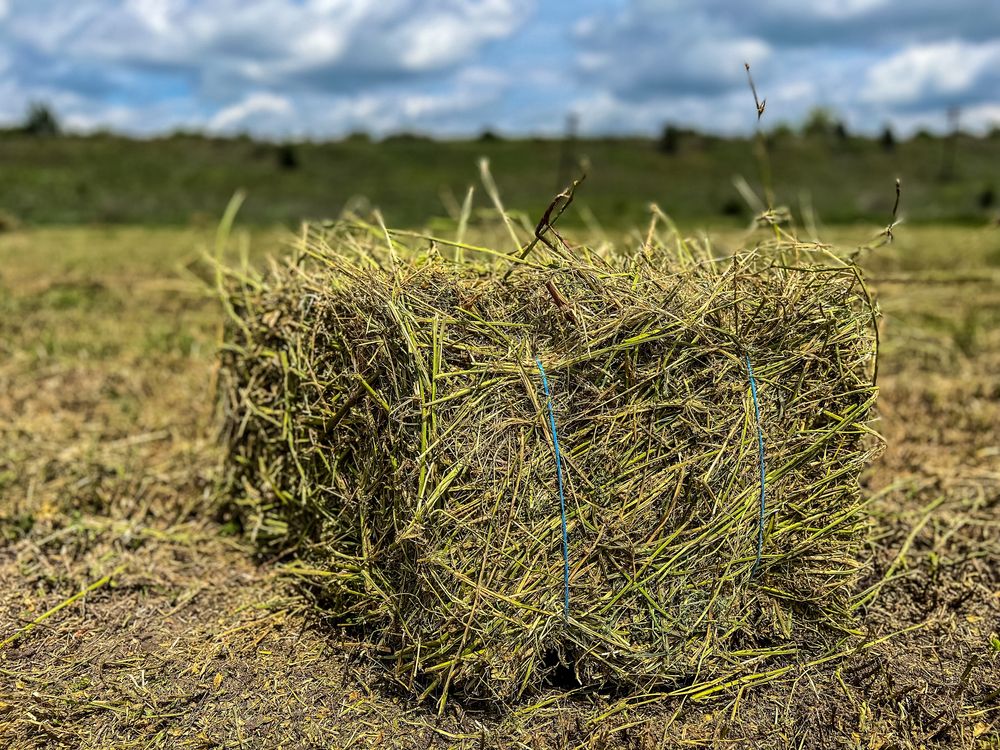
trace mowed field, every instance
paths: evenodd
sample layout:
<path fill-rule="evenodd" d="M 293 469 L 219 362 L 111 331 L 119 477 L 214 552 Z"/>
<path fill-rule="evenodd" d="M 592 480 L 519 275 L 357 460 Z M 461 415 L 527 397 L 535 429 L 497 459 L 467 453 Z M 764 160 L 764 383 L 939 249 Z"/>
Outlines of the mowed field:
<path fill-rule="evenodd" d="M 598 138 L 566 142 L 550 139 L 482 139 L 447 141 L 401 135 L 377 142 L 362 137 L 323 143 L 278 144 L 180 134 L 146 141 L 104 135 L 43 138 L 0 130 L 0 227 L 8 214 L 26 224 L 163 224 L 214 223 L 237 188 L 248 191 L 241 218 L 254 224 L 295 226 L 302 218 L 326 219 L 346 208 L 380 207 L 390 227 L 424 225 L 430 217 L 456 212 L 469 185 L 479 183 L 476 163 L 487 157 L 506 207 L 535 214 L 583 168 L 589 175 L 574 212 L 565 219 L 580 224 L 592 216 L 619 232 L 645 222 L 651 200 L 692 226 L 745 225 L 753 212 L 732 182 L 735 174 L 756 183 L 760 170 L 754 141 L 690 133 L 678 135 L 671 151 L 652 138 Z M 980 137 L 913 137 L 889 148 L 870 138 L 771 132 L 766 140 L 776 201 L 800 215 L 813 211 L 828 222 L 886 221 L 893 204 L 893 179 L 902 178 L 905 214 L 922 222 L 983 223 L 1000 208 L 1000 189 L 996 166 L 1000 161 L 1000 133 Z"/>
<path fill-rule="evenodd" d="M 223 314 L 211 292 L 211 268 L 201 254 L 213 243 L 212 229 L 40 228 L 0 234 L 0 748 L 281 747 L 657 748 L 710 746 L 824 748 L 1000 748 L 1000 228 L 903 225 L 896 230 L 896 242 L 860 256 L 882 307 L 879 424 L 888 448 L 864 479 L 872 520 L 867 571 L 857 595 L 869 595 L 854 653 L 822 665 L 774 664 L 788 670 L 768 685 L 736 687 L 723 697 L 700 703 L 656 695 L 552 694 L 503 711 L 466 712 L 453 701 L 443 716 L 398 692 L 384 679 L 364 643 L 322 621 L 279 560 L 259 559 L 216 495 L 219 450 L 214 439 L 215 355 Z M 234 234 L 229 252 L 247 246 L 253 259 L 281 251 L 290 235 L 279 229 Z M 823 238 L 851 249 L 877 232 L 877 227 L 838 226 Z M 728 228 L 717 237 L 721 249 L 754 239 Z"/>

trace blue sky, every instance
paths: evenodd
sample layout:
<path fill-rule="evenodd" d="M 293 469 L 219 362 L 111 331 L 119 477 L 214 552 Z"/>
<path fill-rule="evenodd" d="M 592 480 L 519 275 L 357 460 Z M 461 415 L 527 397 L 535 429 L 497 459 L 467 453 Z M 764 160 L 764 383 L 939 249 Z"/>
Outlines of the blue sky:
<path fill-rule="evenodd" d="M 979 131 L 1000 124 L 1000 0 L 360 0 L 0 0 L 0 122 L 18 122 L 31 101 L 48 101 L 68 126 L 81 130 L 109 128 L 142 135 L 189 127 L 223 133 L 248 132 L 271 138 L 336 136 L 359 129 L 381 134 L 408 129 L 443 135 L 475 134 L 488 127 L 504 133 L 557 133 L 573 111 L 584 133 L 656 133 L 666 121 L 727 133 L 752 130 L 755 117 L 742 66 L 748 60 L 767 104 L 766 123 L 797 122 L 815 105 L 831 107 L 855 130 L 875 131 L 890 120 L 899 131 L 943 127 L 948 107 L 961 107 L 964 126 Z"/>

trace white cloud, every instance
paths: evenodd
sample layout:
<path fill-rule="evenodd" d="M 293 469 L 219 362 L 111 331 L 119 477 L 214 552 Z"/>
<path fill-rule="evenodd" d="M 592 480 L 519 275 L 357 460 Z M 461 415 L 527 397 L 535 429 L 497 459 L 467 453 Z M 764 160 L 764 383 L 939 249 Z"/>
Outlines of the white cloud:
<path fill-rule="evenodd" d="M 185 115 L 188 126 L 227 131 L 247 127 L 255 132 L 274 135 L 297 133 L 327 134 L 365 125 L 358 114 L 373 111 L 374 128 L 418 127 L 449 112 L 467 112 L 475 106 L 486 106 L 497 91 L 497 81 L 486 81 L 477 57 L 490 42 L 507 38 L 529 19 L 536 0 L 165 0 L 16 0 L 0 30 L 0 50 L 15 50 L 19 59 L 11 66 L 17 97 L 4 103 L 4 112 L 14 106 L 22 113 L 27 94 L 56 104 L 68 125 L 89 129 L 97 128 L 103 110 L 106 124 L 146 132 L 151 128 L 172 126 L 169 105 Z M 9 0 L 0 0 L 0 9 L 6 10 Z"/>
<path fill-rule="evenodd" d="M 468 122 L 481 112 L 490 108 L 511 85 L 508 77 L 499 70 L 472 68 L 458 73 L 450 85 L 436 91 L 421 92 L 394 88 L 341 94 L 333 97 L 321 92 L 304 92 L 290 98 L 265 91 L 256 91 L 237 102 L 194 124 L 211 132 L 230 134 L 245 131 L 288 137 L 317 137 L 363 129 L 376 135 L 383 135 L 402 130 L 430 130 L 443 134 L 458 134 L 466 131 Z"/>
<path fill-rule="evenodd" d="M 485 126 L 508 132 L 560 132 L 571 109 L 580 113 L 582 131 L 657 132 L 666 121 L 724 131 L 748 131 L 756 121 L 742 63 L 751 62 L 758 89 L 768 102 L 765 125 L 799 120 L 816 104 L 832 107 L 854 129 L 875 130 L 889 118 L 903 131 L 942 121 L 948 105 L 963 105 L 967 121 L 987 127 L 1000 101 L 1000 2 L 993 0 L 759 0 L 579 0 L 575 3 L 536 0 L 23 0 L 0 0 L 0 121 L 18 121 L 31 100 L 50 102 L 68 126 L 86 129 L 110 126 L 146 135 L 180 126 L 226 132 L 245 129 L 270 137 L 334 135 L 361 128 L 378 133 L 413 129 L 446 134 L 475 133 Z"/>
<path fill-rule="evenodd" d="M 662 94 L 719 93 L 745 84 L 744 61 L 764 64 L 771 54 L 769 44 L 730 28 L 724 21 L 696 11 L 671 14 L 657 11 L 658 5 L 650 0 L 637 0 L 616 14 L 589 18 L 577 23 L 575 29 L 580 49 L 577 61 L 582 77 L 588 82 L 607 87 L 616 96 L 631 98 L 647 97 Z"/>
<path fill-rule="evenodd" d="M 785 47 L 826 48 L 880 44 L 900 44 L 933 41 L 953 37 L 983 40 L 996 36 L 1000 23 L 1000 4 L 993 0 L 823 0 L 757 0 L 751 3 L 737 0 L 631 0 L 632 4 L 643 9 L 645 15 L 652 16 L 657 14 L 676 17 L 697 14 L 726 19 L 731 29 L 762 38 Z"/>
<path fill-rule="evenodd" d="M 582 132 L 594 134 L 605 132 L 636 132 L 657 133 L 666 122 L 710 123 L 713 132 L 732 133 L 744 131 L 753 120 L 753 103 L 741 92 L 730 92 L 717 97 L 705 98 L 692 95 L 684 95 L 667 99 L 653 99 L 646 101 L 634 101 L 620 98 L 609 92 L 602 92 L 595 95 L 581 98 L 574 103 L 573 111 L 580 113 L 580 127 Z"/>
<path fill-rule="evenodd" d="M 593 129 L 600 123 L 618 129 L 656 130 L 665 121 L 720 130 L 748 130 L 754 121 L 745 114 L 750 95 L 742 63 L 750 61 L 760 95 L 768 100 L 765 124 L 799 120 L 816 105 L 831 108 L 853 128 L 873 132 L 888 118 L 912 124 L 911 111 L 920 108 L 926 120 L 942 118 L 947 106 L 997 102 L 1000 84 L 1000 3 L 995 0 L 954 0 L 948 5 L 935 0 L 765 0 L 749 4 L 732 0 L 624 0 L 615 8 L 580 18 L 574 23 L 580 88 L 597 88 L 600 93 L 584 97 L 592 107 Z"/>
<path fill-rule="evenodd" d="M 233 131 L 245 129 L 252 125 L 254 119 L 261 119 L 276 116 L 281 119 L 294 112 L 294 107 L 289 99 L 267 92 L 254 92 L 237 103 L 222 109 L 209 120 L 208 127 L 211 131 L 222 132 Z"/>
<path fill-rule="evenodd" d="M 146 24 L 152 33 L 163 35 L 169 34 L 176 14 L 178 3 L 173 0 L 127 0 L 125 4 L 127 8 Z"/>
<path fill-rule="evenodd" d="M 468 3 L 455 0 L 305 0 L 297 4 L 282 0 L 216 0 L 210 3 L 194 0 L 91 0 L 81 4 L 41 0 L 14 15 L 8 33 L 20 42 L 65 59 L 189 70 L 196 77 L 210 71 L 277 85 L 290 83 L 297 75 L 320 74 L 336 80 L 340 86 L 350 85 L 350 74 L 392 75 L 445 69 L 467 59 L 485 43 L 508 35 L 520 24 L 530 7 L 529 0 L 476 0 Z"/>
<path fill-rule="evenodd" d="M 801 0 L 767 0 L 763 2 L 755 3 L 755 10 L 789 16 L 837 20 L 857 17 L 886 8 L 892 4 L 891 0 L 810 0 L 810 2 L 801 2 Z"/>
<path fill-rule="evenodd" d="M 1000 67 L 1000 40 L 981 44 L 953 41 L 909 47 L 874 66 L 869 73 L 862 94 L 864 101 L 895 105 L 917 105 L 923 102 L 951 98 L 967 97 L 988 75 L 996 78 Z M 984 95 L 996 95 L 988 90 L 983 90 Z"/>
<path fill-rule="evenodd" d="M 976 131 L 986 131 L 995 128 L 1000 128 L 1000 103 L 993 102 L 981 104 L 969 107 L 962 112 L 962 119 L 963 127 L 967 127 Z"/>

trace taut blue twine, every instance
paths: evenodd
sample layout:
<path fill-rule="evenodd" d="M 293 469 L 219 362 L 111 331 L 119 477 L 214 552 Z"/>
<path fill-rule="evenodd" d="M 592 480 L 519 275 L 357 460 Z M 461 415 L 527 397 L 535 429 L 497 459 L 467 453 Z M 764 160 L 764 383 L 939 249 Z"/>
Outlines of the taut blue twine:
<path fill-rule="evenodd" d="M 560 506 L 564 571 L 564 618 L 568 623 L 569 615 L 569 569 L 568 540 L 566 511 L 563 481 L 563 473 L 553 405 L 550 391 L 545 371 L 540 358 L 536 358 L 536 363 L 541 375 L 542 384 L 547 403 L 550 425 L 553 437 L 555 458 L 557 467 L 557 475 Z"/>
<path fill-rule="evenodd" d="M 761 423 L 760 410 L 756 383 L 749 355 L 746 355 L 746 363 L 754 408 L 757 432 L 760 476 L 760 494 L 758 528 L 758 537 L 756 559 L 751 572 L 755 574 L 761 562 L 762 555 L 765 518 L 766 490 L 766 474 L 764 441 Z"/>

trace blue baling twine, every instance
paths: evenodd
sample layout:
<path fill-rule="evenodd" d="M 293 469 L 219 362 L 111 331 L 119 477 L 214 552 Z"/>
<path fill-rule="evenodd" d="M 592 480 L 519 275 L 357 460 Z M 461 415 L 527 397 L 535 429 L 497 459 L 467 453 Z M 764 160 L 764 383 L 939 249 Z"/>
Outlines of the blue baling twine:
<path fill-rule="evenodd" d="M 563 481 L 563 473 L 553 405 L 546 374 L 540 359 L 536 357 L 536 363 L 540 372 L 549 415 L 549 420 L 553 438 L 555 458 L 557 467 L 558 488 L 560 504 L 564 574 L 564 618 L 568 623 L 569 617 L 569 569 L 568 540 L 566 510 Z"/>
<path fill-rule="evenodd" d="M 756 559 L 751 572 L 755 573 L 760 565 L 762 556 L 765 519 L 766 487 L 766 474 L 764 441 L 761 423 L 760 410 L 756 383 L 749 355 L 746 355 L 746 364 L 749 378 L 757 428 L 760 477 L 760 496 L 758 526 L 758 535 Z"/>

